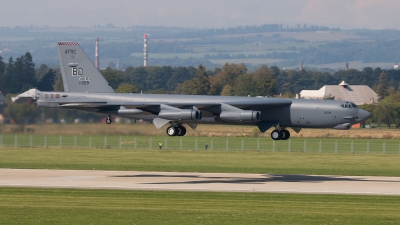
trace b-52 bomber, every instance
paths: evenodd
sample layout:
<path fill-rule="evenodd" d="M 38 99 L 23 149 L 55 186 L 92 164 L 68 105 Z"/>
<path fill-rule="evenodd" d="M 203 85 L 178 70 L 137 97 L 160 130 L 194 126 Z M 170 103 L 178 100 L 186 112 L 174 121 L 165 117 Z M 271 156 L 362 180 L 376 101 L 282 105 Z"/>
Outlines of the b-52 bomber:
<path fill-rule="evenodd" d="M 193 129 L 199 124 L 223 124 L 250 125 L 257 126 L 262 133 L 275 126 L 270 137 L 275 140 L 287 140 L 290 136 L 289 127 L 298 133 L 303 128 L 317 128 L 350 129 L 351 125 L 367 120 L 372 115 L 367 111 L 359 108 L 356 104 L 347 101 L 327 100 L 313 100 L 278 98 L 222 96 L 190 95 L 116 93 L 83 50 L 76 42 L 58 42 L 57 45 L 64 88 L 64 92 L 43 92 L 36 89 L 31 89 L 13 99 L 17 103 L 28 99 L 33 99 L 38 107 L 47 107 L 77 110 L 107 115 L 106 123 L 111 125 L 113 116 L 121 117 L 152 122 L 158 130 L 168 124 L 166 131 L 168 136 L 184 136 L 186 132 L 185 124 Z"/>

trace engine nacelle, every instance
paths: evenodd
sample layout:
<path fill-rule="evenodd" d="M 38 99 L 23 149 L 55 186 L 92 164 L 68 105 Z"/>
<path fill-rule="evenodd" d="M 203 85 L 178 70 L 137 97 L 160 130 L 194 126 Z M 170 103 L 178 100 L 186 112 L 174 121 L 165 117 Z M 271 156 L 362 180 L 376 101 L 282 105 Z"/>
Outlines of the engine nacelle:
<path fill-rule="evenodd" d="M 159 114 L 158 115 L 159 118 L 176 121 L 185 120 L 193 120 L 191 121 L 201 120 L 202 116 L 201 112 L 200 110 L 190 109 L 184 109 L 180 110 L 161 110 Z"/>
<path fill-rule="evenodd" d="M 243 122 L 241 123 L 250 122 L 257 122 L 261 121 L 262 117 L 262 115 L 260 111 L 248 110 L 244 110 L 242 111 L 225 111 L 221 113 L 219 117 L 222 120 L 233 122 Z"/>

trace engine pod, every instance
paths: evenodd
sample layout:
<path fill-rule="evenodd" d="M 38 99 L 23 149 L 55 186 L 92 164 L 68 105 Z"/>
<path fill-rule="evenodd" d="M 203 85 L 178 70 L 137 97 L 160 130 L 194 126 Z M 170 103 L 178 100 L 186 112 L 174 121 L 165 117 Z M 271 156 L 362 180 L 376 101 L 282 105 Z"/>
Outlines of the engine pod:
<path fill-rule="evenodd" d="M 240 122 L 244 123 L 249 122 L 257 122 L 261 120 L 262 116 L 260 111 L 248 110 L 244 110 L 240 111 L 225 111 L 220 114 L 220 119 L 223 120 L 233 122 Z"/>
<path fill-rule="evenodd" d="M 175 121 L 186 120 L 196 121 L 197 120 L 201 120 L 202 116 L 201 112 L 200 110 L 190 109 L 183 109 L 181 110 L 161 110 L 159 114 L 158 113 L 158 117 L 163 119 Z"/>

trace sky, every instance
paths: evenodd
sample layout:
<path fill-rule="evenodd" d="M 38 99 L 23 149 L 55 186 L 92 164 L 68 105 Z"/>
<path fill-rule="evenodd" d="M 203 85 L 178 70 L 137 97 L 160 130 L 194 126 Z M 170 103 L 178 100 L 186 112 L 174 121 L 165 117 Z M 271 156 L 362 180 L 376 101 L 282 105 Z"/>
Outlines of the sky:
<path fill-rule="evenodd" d="M 0 9 L 0 26 L 12 27 L 19 26 L 40 26 L 63 27 L 70 26 L 91 27 L 97 25 L 112 24 L 117 27 L 140 26 L 169 26 L 199 28 L 223 28 L 248 25 L 275 24 L 285 24 L 294 25 L 299 24 L 320 25 L 345 29 L 363 28 L 374 29 L 399 29 L 400 14 L 398 10 L 400 6 L 400 1 L 396 0 L 147 0 L 141 1 L 135 0 L 36 0 L 15 0 L 11 1 L 2 1 Z"/>

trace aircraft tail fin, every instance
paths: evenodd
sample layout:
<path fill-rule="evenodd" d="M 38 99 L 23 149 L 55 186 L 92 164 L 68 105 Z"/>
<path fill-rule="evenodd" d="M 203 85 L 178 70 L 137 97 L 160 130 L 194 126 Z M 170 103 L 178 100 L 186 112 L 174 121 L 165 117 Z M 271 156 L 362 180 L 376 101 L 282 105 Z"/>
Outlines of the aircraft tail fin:
<path fill-rule="evenodd" d="M 114 93 L 113 89 L 99 71 L 94 65 L 93 63 L 77 42 L 57 42 L 61 70 L 64 87 L 64 92 L 78 92 L 101 93 Z"/>

